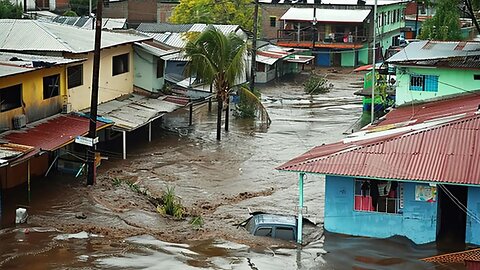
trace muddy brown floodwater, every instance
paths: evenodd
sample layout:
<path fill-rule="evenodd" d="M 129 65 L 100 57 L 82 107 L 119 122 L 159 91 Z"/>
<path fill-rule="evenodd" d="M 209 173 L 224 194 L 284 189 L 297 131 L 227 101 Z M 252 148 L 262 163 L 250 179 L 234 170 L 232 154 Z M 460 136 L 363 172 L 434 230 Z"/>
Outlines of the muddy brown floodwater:
<path fill-rule="evenodd" d="M 63 175 L 55 175 L 33 184 L 29 223 L 0 231 L 0 268 L 5 269 L 295 269 L 431 269 L 436 266 L 417 260 L 438 253 L 433 245 L 417 246 L 402 237 L 381 240 L 322 233 L 324 177 L 308 175 L 305 184 L 305 205 L 308 209 L 308 217 L 319 225 L 306 228 L 307 244 L 299 249 L 292 243 L 251 236 L 236 225 L 247 218 L 250 210 L 294 215 L 298 201 L 297 174 L 278 172 L 274 168 L 317 145 L 337 141 L 359 118 L 362 110 L 361 99 L 353 94 L 363 74 L 353 74 L 343 69 L 338 73 L 329 73 L 327 77 L 334 86 L 330 93 L 313 96 L 306 95 L 301 87 L 305 76 L 298 76 L 261 87 L 263 101 L 273 121 L 268 129 L 254 121 L 231 118 L 230 132 L 224 132 L 221 142 L 216 141 L 216 110 L 208 111 L 206 106 L 198 108 L 194 115 L 194 127 L 188 127 L 188 111 L 180 111 L 165 118 L 162 125 L 171 131 L 155 128 L 152 142 L 148 143 L 146 134 L 141 131 L 129 136 L 128 160 L 118 160 L 119 153 L 110 153 L 110 159 L 101 165 L 96 186 L 84 187 L 85 180 Z M 148 191 L 149 196 L 159 197 L 167 187 L 174 187 L 189 216 L 181 221 L 159 215 L 154 206 L 142 192 Z M 202 216 L 203 226 L 192 225 L 190 216 Z"/>

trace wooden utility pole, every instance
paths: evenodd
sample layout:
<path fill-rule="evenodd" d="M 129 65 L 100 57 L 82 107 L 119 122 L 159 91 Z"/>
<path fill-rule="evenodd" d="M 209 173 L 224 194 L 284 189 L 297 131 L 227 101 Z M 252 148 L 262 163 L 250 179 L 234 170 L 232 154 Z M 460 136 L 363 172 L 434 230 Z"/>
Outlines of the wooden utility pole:
<path fill-rule="evenodd" d="M 96 126 L 97 110 L 98 100 L 99 78 L 100 59 L 101 43 L 102 19 L 102 15 L 103 1 L 99 0 L 97 3 L 97 7 L 95 25 L 94 55 L 93 62 L 92 89 L 91 96 L 90 115 L 89 130 L 88 137 L 92 139 L 92 142 L 97 137 Z M 93 145 L 88 148 L 87 153 L 87 185 L 92 185 L 95 183 L 96 175 L 95 152 L 95 143 L 91 144 Z"/>
<path fill-rule="evenodd" d="M 254 15 L 253 19 L 254 19 L 253 31 L 252 48 L 251 63 L 251 67 L 249 87 L 252 92 L 254 89 L 255 80 L 256 66 L 256 55 L 257 47 L 256 49 L 257 43 L 257 39 L 258 19 L 258 4 L 259 6 L 258 0 L 255 0 Z"/>

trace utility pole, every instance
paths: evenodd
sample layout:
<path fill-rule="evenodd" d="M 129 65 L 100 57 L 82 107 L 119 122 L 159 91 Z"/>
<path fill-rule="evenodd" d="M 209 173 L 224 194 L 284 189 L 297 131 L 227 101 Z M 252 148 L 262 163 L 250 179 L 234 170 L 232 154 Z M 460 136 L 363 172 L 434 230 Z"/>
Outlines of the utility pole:
<path fill-rule="evenodd" d="M 372 65 L 372 81 L 371 102 L 371 122 L 373 125 L 373 123 L 375 119 L 375 108 L 374 110 L 375 104 L 375 86 L 376 76 L 375 72 L 376 58 L 376 37 L 377 17 L 377 0 L 375 0 L 374 4 L 373 21 L 373 36 L 372 49 L 373 53 L 372 60 L 373 58 Z"/>
<path fill-rule="evenodd" d="M 258 4 L 259 6 L 258 0 L 253 0 L 255 1 L 254 14 L 254 18 L 253 16 L 254 22 L 253 29 L 252 50 L 251 63 L 251 67 L 249 87 L 251 91 L 253 91 L 255 82 L 256 64 L 257 38 L 258 18 Z"/>
<path fill-rule="evenodd" d="M 314 55 L 315 46 L 316 38 L 316 26 L 317 22 L 316 13 L 316 6 L 317 0 L 314 1 L 313 10 L 313 14 L 312 31 L 312 55 Z M 315 60 L 312 67 L 313 70 L 315 70 Z"/>
<path fill-rule="evenodd" d="M 92 17 L 92 0 L 89 0 L 89 12 L 88 17 Z M 95 24 L 95 20 L 93 17 L 92 19 L 92 31 L 94 28 Z"/>
<path fill-rule="evenodd" d="M 91 102 L 90 109 L 90 113 L 89 130 L 88 137 L 92 139 L 92 144 L 87 151 L 87 185 L 94 185 L 96 177 L 95 152 L 96 149 L 94 141 L 97 135 L 96 128 L 96 124 L 98 99 L 99 77 L 100 60 L 101 42 L 102 20 L 102 12 L 103 2 L 102 0 L 98 0 L 97 3 L 96 20 L 94 47 L 93 69 L 92 82 Z"/>

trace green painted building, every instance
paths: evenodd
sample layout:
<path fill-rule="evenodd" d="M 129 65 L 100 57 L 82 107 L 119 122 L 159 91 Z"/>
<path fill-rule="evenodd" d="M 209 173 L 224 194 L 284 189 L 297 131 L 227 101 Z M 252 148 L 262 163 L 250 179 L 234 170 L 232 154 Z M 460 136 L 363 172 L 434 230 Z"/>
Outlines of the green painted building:
<path fill-rule="evenodd" d="M 289 8 L 280 19 L 283 23 L 277 34 L 278 41 L 277 45 L 286 47 L 309 48 L 316 57 L 315 62 L 316 66 L 333 66 L 352 67 L 372 63 L 372 52 L 373 32 L 376 37 L 377 61 L 383 61 L 383 56 L 388 47 L 399 45 L 399 38 L 403 35 L 402 31 L 405 30 L 405 14 L 406 1 L 384 0 L 378 0 L 376 17 L 374 14 L 374 1 L 358 1 L 356 5 L 352 5 L 352 3 L 338 0 L 329 0 L 318 4 L 314 7 L 297 6 Z M 377 23 L 374 32 L 374 19 Z"/>
<path fill-rule="evenodd" d="M 404 50 L 402 50 L 386 61 L 396 66 L 396 99 L 395 103 L 397 106 L 406 105 L 448 98 L 473 92 L 480 90 L 480 42 L 454 42 L 420 41 L 409 44 Z"/>

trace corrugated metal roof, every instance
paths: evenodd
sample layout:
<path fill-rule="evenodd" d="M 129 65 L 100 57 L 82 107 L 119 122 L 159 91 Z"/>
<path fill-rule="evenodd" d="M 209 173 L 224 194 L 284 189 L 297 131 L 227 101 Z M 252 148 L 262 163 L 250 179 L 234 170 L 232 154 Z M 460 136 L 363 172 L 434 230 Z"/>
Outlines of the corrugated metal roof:
<path fill-rule="evenodd" d="M 7 19 L 5 20 L 0 20 L 0 49 L 8 51 L 52 51 L 78 53 L 83 53 L 93 51 L 94 47 L 94 40 L 95 30 L 84 29 L 56 24 L 31 20 L 13 20 Z M 123 44 L 136 42 L 151 39 L 147 37 L 134 34 L 103 31 L 101 44 L 102 48 L 106 48 Z"/>
<path fill-rule="evenodd" d="M 0 160 L 6 161 L 7 160 L 19 157 L 20 156 L 30 152 L 34 150 L 34 148 L 30 146 L 21 145 L 9 143 L 2 143 L 4 144 L 0 144 Z M 0 163 L 4 163 L 5 162 L 0 162 Z"/>
<path fill-rule="evenodd" d="M 220 31 L 225 35 L 227 35 L 231 33 L 236 33 L 236 31 L 241 27 L 238 25 L 227 25 L 213 24 L 212 26 L 216 28 L 216 29 Z M 190 32 L 202 32 L 206 30 L 210 25 L 204 24 L 195 24 L 187 31 Z"/>
<path fill-rule="evenodd" d="M 88 17 L 74 17 L 58 16 L 53 17 L 40 17 L 38 21 L 48 22 L 52 22 L 64 25 L 73 26 L 80 28 L 91 29 L 95 25 L 94 18 Z M 117 29 L 126 29 L 126 18 L 102 18 L 102 29 L 114 30 Z"/>
<path fill-rule="evenodd" d="M 403 62 L 417 60 L 427 60 L 447 58 L 454 57 L 462 57 L 480 55 L 480 42 L 474 42 L 472 41 L 466 42 L 465 46 L 463 46 L 461 50 L 457 49 L 460 43 L 459 41 L 450 42 L 444 41 L 420 41 L 416 42 L 413 42 L 409 44 L 402 50 L 395 54 L 386 61 L 392 63 Z"/>
<path fill-rule="evenodd" d="M 166 113 L 171 112 L 184 106 L 171 99 L 169 101 L 166 96 L 155 99 L 133 94 L 131 95 L 103 103 L 98 106 L 98 114 L 105 118 L 110 119 L 115 122 L 114 127 L 120 130 L 132 131 L 160 117 Z"/>
<path fill-rule="evenodd" d="M 164 56 L 172 54 L 176 52 L 178 52 L 178 50 L 165 50 L 156 46 L 152 43 L 140 42 L 138 42 L 134 44 L 135 46 L 140 48 L 149 53 L 158 57 Z"/>
<path fill-rule="evenodd" d="M 140 23 L 138 27 L 137 26 L 137 30 L 142 32 L 159 33 L 164 33 L 168 32 L 172 33 L 175 32 L 177 33 L 186 32 L 194 25 L 192 24 L 181 24 L 159 23 Z"/>
<path fill-rule="evenodd" d="M 296 163 L 288 163 L 277 168 L 283 170 L 315 173 L 386 179 L 420 181 L 480 185 L 480 168 L 477 163 L 480 157 L 480 115 L 470 117 L 432 128 L 399 135 L 392 138 L 380 138 L 373 142 L 333 154 Z"/>
<path fill-rule="evenodd" d="M 260 0 L 258 1 L 262 4 L 289 4 L 287 5 L 296 4 L 314 4 L 314 0 Z M 359 6 L 357 0 L 322 0 L 321 3 L 323 5 L 340 5 Z M 406 3 L 409 1 L 405 0 L 377 0 L 377 5 L 379 6 L 395 4 L 400 3 Z M 369 6 L 373 6 L 375 1 L 373 0 L 366 0 L 366 4 L 365 5 Z"/>
<path fill-rule="evenodd" d="M 398 65 L 413 66 L 430 66 L 450 68 L 457 68 L 480 69 L 480 55 L 473 56 L 467 56 L 453 57 L 437 59 L 414 60 L 399 62 L 394 63 Z"/>
<path fill-rule="evenodd" d="M 317 22 L 345 22 L 360 23 L 364 21 L 370 12 L 370 10 L 356 10 L 328 9 L 324 9 L 316 8 L 316 18 Z M 291 7 L 281 18 L 281 20 L 307 21 L 311 22 L 314 21 L 313 12 L 313 8 L 297 8 Z"/>
<path fill-rule="evenodd" d="M 11 130 L 1 134 L 0 139 L 1 139 L 10 143 L 33 147 L 34 149 L 27 154 L 14 161 L 17 163 L 25 160 L 42 151 L 53 151 L 73 142 L 76 136 L 87 135 L 89 128 L 89 119 L 84 117 L 77 116 L 72 114 L 68 115 L 59 114 L 48 118 L 28 124 L 27 127 L 20 130 Z M 97 130 L 107 127 L 110 125 L 99 121 L 97 121 Z"/>
<path fill-rule="evenodd" d="M 355 139 L 346 139 L 341 142 L 316 147 L 304 154 L 276 168 L 281 170 L 362 177 L 388 179 L 480 185 L 480 169 L 477 165 L 480 155 L 480 115 L 477 110 L 480 99 L 480 95 L 469 95 L 458 99 L 441 101 L 421 107 L 416 112 L 410 108 L 400 108 L 388 114 L 387 119 L 377 127 L 373 127 L 368 130 L 365 136 Z"/>
<path fill-rule="evenodd" d="M 10 53 L 0 52 L 0 77 L 4 77 L 27 72 L 33 71 L 37 69 L 45 68 L 45 66 L 35 67 L 33 66 L 33 62 L 43 62 L 46 66 L 55 65 L 59 65 L 66 64 L 83 61 L 83 59 L 70 59 L 59 57 L 55 57 L 34 55 L 15 53 Z"/>

